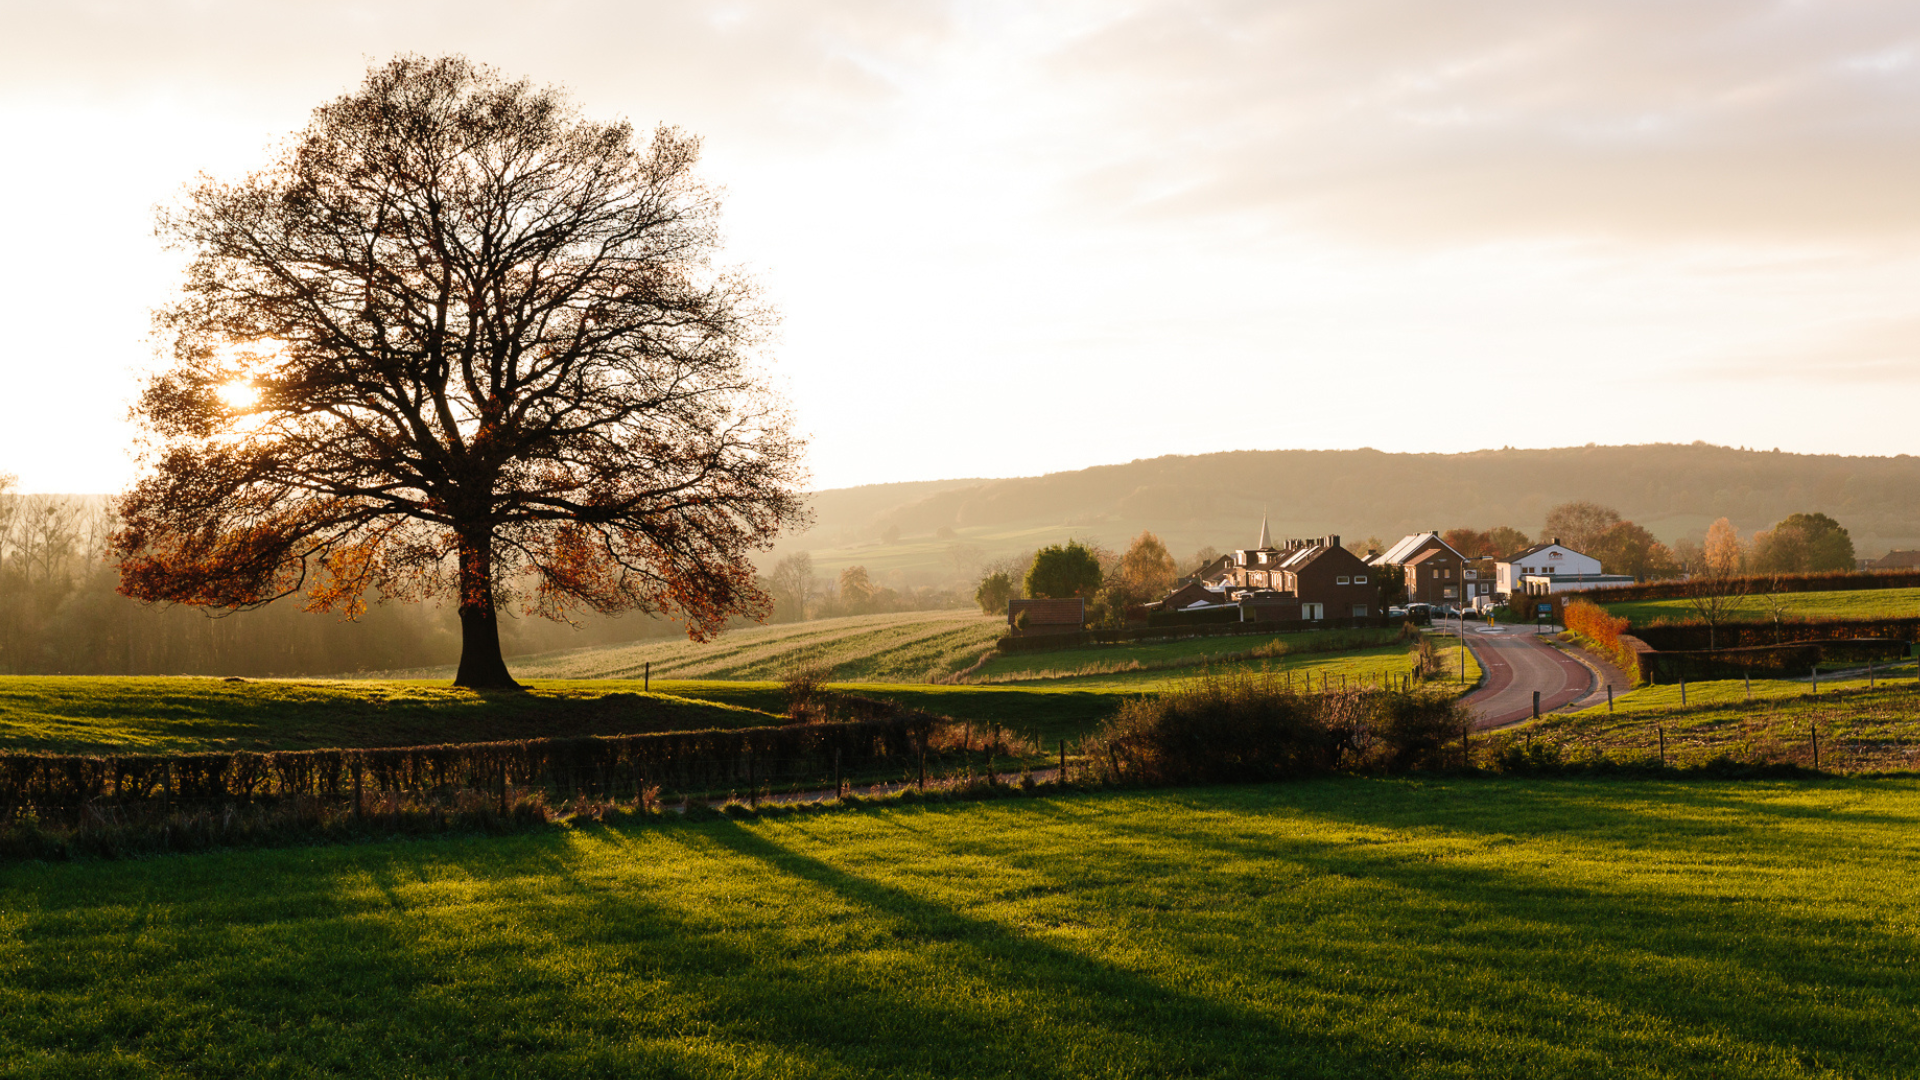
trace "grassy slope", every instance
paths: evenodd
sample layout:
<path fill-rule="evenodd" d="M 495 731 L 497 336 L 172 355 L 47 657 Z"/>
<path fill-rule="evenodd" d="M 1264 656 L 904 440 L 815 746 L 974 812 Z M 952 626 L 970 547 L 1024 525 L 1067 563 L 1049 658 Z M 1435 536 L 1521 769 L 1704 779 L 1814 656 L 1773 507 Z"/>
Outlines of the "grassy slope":
<path fill-rule="evenodd" d="M 1820 618 L 1858 618 L 1909 617 L 1920 615 L 1920 588 L 1881 589 L 1785 594 L 1788 614 L 1793 617 Z M 1691 621 L 1699 617 L 1686 599 L 1668 599 L 1616 603 L 1605 605 L 1612 614 L 1627 617 L 1634 626 L 1645 626 L 1662 619 L 1675 622 Z M 1728 619 L 1764 621 L 1772 617 L 1762 597 L 1748 596 L 1737 600 Z"/>
<path fill-rule="evenodd" d="M 660 694 L 641 695 L 637 684 L 535 685 L 528 694 L 479 694 L 446 686 L 403 682 L 260 680 L 234 682 L 192 677 L 60 677 L 0 676 L 0 749 L 90 753 L 297 749 L 324 747 L 409 745 L 529 737 L 748 726 L 782 722 L 757 707 Z"/>
<path fill-rule="evenodd" d="M 862 616 L 734 629 L 707 643 L 673 640 L 587 648 L 511 659 L 508 666 L 519 679 L 639 678 L 649 663 L 654 678 L 776 680 L 797 664 L 831 664 L 838 678 L 868 681 L 925 681 L 930 674 L 944 675 L 974 663 L 1006 629 L 1004 619 L 984 616 L 975 611 L 939 611 Z M 453 667 L 373 673 L 375 677 L 452 679 Z"/>
<path fill-rule="evenodd" d="M 1909 666 L 1890 680 L 1881 676 L 1871 690 L 1865 678 L 1823 681 L 1817 696 L 1805 682 L 1762 680 L 1752 682 L 1752 701 L 1742 680 L 1688 683 L 1683 706 L 1678 685 L 1647 686 L 1619 698 L 1613 711 L 1601 706 L 1576 713 L 1553 715 L 1515 729 L 1626 760 L 1652 759 L 1659 751 L 1661 732 L 1665 734 L 1669 762 L 1694 765 L 1725 754 L 1740 760 L 1773 759 L 1811 764 L 1810 724 L 1819 729 L 1822 767 L 1843 770 L 1920 769 L 1920 689 Z"/>
<path fill-rule="evenodd" d="M 480 1076 L 1006 1076 L 1574 1077 L 1907 1075 L 1920 1036 L 1919 782 L 1855 780 L 1801 784 L 1338 780 L 1288 785 L 899 808 L 796 818 L 174 857 L 132 863 L 15 866 L 0 881 L 0 1059 L 11 1076 L 206 1074 Z"/>

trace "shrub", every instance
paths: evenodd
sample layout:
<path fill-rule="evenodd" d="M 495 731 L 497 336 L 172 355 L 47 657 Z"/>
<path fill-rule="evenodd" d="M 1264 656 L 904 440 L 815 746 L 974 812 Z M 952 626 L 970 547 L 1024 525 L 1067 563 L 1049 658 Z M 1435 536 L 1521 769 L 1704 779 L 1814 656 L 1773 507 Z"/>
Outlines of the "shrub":
<path fill-rule="evenodd" d="M 1085 747 L 1094 777 L 1111 782 L 1164 784 L 1278 780 L 1324 773 L 1344 768 L 1399 770 L 1452 766 L 1462 761 L 1458 745 L 1469 720 L 1455 700 L 1421 694 L 1374 690 L 1296 693 L 1270 673 L 1213 674 L 1178 686 L 1158 697 L 1130 699 Z"/>

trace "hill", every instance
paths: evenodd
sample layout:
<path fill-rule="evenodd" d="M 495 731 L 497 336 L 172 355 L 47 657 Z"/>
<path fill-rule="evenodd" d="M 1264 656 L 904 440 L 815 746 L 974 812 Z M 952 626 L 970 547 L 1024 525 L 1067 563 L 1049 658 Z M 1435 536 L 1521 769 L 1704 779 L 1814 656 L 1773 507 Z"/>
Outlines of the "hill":
<path fill-rule="evenodd" d="M 991 559 L 1076 535 L 1117 547 L 1144 528 L 1159 533 L 1180 559 L 1205 545 L 1224 550 L 1253 542 L 1262 514 L 1270 516 L 1275 536 L 1395 537 L 1427 528 L 1511 526 L 1535 534 L 1550 507 L 1579 498 L 1611 506 L 1668 542 L 1702 532 L 1715 518 L 1728 516 L 1745 535 L 1797 511 L 1827 512 L 1849 529 L 1861 556 L 1877 556 L 1890 548 L 1920 546 L 1920 457 L 1851 457 L 1756 451 L 1694 443 L 1479 451 L 1459 454 L 1391 454 L 1369 449 L 1254 451 L 1163 457 L 1026 478 L 839 489 L 815 495 L 816 525 L 775 552 L 808 550 L 823 574 L 857 563 L 911 582 L 949 580 Z M 892 528 L 900 540 L 882 542 Z"/>

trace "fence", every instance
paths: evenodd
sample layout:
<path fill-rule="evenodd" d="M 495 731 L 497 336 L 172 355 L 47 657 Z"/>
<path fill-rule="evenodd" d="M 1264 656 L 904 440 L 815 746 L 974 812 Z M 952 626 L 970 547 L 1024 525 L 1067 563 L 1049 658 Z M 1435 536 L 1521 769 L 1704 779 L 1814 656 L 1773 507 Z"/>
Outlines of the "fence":
<path fill-rule="evenodd" d="M 478 793 L 506 803 L 510 792 L 542 791 L 556 797 L 636 798 L 646 789 L 699 793 L 743 787 L 751 790 L 835 783 L 839 775 L 885 768 L 904 771 L 924 761 L 928 738 L 939 719 L 919 712 L 885 718 L 767 727 L 365 749 L 101 756 L 0 753 L 0 825 L 26 813 L 50 821 L 75 820 L 86 808 L 169 811 L 305 800 L 359 807 L 394 796 L 425 802 L 447 802 Z"/>
<path fill-rule="evenodd" d="M 1885 639 L 1911 642 L 1920 640 L 1920 617 L 1868 619 L 1783 619 L 1777 623 L 1769 621 L 1728 621 L 1710 627 L 1703 622 L 1666 623 L 1638 628 L 1633 633 L 1654 649 L 1664 651 L 1691 651 L 1769 646 L 1813 642 L 1861 639 Z"/>

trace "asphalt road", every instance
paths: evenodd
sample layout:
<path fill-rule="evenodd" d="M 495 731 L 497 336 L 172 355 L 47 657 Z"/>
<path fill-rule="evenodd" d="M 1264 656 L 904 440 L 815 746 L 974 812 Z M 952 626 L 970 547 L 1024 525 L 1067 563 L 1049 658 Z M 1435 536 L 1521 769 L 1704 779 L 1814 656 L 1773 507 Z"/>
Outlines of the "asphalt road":
<path fill-rule="evenodd" d="M 1533 627 L 1496 626 L 1468 623 L 1465 629 L 1466 640 L 1488 677 L 1485 685 L 1462 701 L 1476 715 L 1475 729 L 1485 730 L 1528 719 L 1533 715 L 1533 693 L 1538 690 L 1542 715 L 1567 705 L 1586 695 L 1596 685 L 1593 672 L 1576 660 L 1547 645 Z"/>

